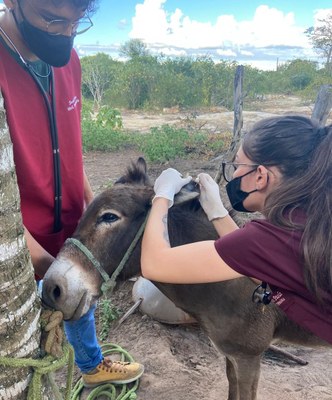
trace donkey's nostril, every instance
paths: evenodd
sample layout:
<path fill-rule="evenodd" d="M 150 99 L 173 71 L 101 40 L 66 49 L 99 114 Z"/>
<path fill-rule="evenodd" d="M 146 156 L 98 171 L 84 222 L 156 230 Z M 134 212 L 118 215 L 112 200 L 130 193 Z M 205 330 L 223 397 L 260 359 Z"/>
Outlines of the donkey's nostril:
<path fill-rule="evenodd" d="M 54 300 L 57 300 L 61 295 L 61 291 L 60 287 L 56 285 L 54 289 L 53 290 L 53 294 Z"/>
<path fill-rule="evenodd" d="M 45 277 L 43 282 L 42 299 L 44 304 L 52 308 L 59 310 L 64 302 L 66 302 L 67 286 L 59 279 L 53 279 L 49 277 Z"/>

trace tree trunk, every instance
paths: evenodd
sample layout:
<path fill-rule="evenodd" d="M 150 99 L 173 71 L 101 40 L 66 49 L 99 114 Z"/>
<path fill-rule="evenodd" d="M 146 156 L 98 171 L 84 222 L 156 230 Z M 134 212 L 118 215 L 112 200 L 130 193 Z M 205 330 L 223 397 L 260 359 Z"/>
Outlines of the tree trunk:
<path fill-rule="evenodd" d="M 40 343 L 40 327 L 39 320 L 41 308 L 37 294 L 33 268 L 25 240 L 20 209 L 20 201 L 13 158 L 12 145 L 7 125 L 2 96 L 0 91 L 0 357 L 25 358 L 38 356 Z M 26 399 L 29 385 L 33 372 L 31 368 L 18 368 L 6 367 L 0 364 L 0 399 L 9 400 Z"/>

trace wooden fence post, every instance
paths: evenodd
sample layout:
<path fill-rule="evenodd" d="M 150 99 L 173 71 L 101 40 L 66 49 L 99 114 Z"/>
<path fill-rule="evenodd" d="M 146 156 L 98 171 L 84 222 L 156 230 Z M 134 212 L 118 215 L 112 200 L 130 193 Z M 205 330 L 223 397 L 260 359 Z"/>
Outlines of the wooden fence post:
<path fill-rule="evenodd" d="M 236 151 L 241 137 L 241 131 L 243 127 L 243 85 L 244 69 L 243 65 L 239 65 L 236 69 L 234 84 L 234 120 L 233 133 L 233 137 L 228 156 L 232 160 L 235 156 Z"/>
<path fill-rule="evenodd" d="M 231 144 L 225 158 L 230 161 L 233 160 L 237 151 L 241 137 L 241 132 L 243 125 L 243 85 L 244 69 L 243 65 L 239 65 L 236 69 L 234 81 L 234 115 L 233 136 Z M 215 179 L 218 184 L 222 179 L 221 172 L 222 168 L 220 167 Z"/>
<path fill-rule="evenodd" d="M 318 123 L 321 127 L 325 125 L 331 109 L 332 107 L 332 85 L 322 85 L 318 93 L 315 104 L 312 114 L 311 119 Z"/>

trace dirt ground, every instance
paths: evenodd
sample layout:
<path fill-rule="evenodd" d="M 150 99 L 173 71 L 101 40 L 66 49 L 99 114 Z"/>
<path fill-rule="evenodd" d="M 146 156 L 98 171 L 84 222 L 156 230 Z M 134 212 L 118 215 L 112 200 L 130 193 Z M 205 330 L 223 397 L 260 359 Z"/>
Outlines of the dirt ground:
<path fill-rule="evenodd" d="M 145 372 L 141 380 L 138 395 L 138 400 L 186 400 L 191 399 L 222 400 L 227 399 L 228 386 L 225 371 L 224 357 L 216 351 L 200 328 L 194 325 L 168 325 L 160 323 L 143 314 L 138 310 L 119 326 L 114 322 L 110 327 L 108 342 L 116 343 L 128 350 L 135 359 L 145 365 Z M 280 344 L 282 348 L 308 361 L 308 365 L 303 366 L 268 351 L 262 358 L 262 368 L 257 399 L 281 400 L 332 400 L 332 350 L 320 349 L 308 349 Z M 136 159 L 140 154 L 132 150 L 116 153 L 102 153 L 96 152 L 85 154 L 84 159 L 87 173 L 96 194 L 121 176 L 129 162 Z M 123 112 L 124 127 L 128 129 L 142 132 L 146 131 L 152 126 L 158 126 L 164 123 L 181 125 L 193 119 L 192 114 L 167 111 L 160 113 L 149 114 Z M 302 105 L 297 98 L 283 98 L 277 97 L 256 104 L 257 111 L 244 112 L 244 126 L 266 116 L 290 112 L 311 115 L 312 105 Z M 155 178 L 163 168 L 170 166 L 175 167 L 183 173 L 189 172 L 192 176 L 202 171 L 208 171 L 212 176 L 217 172 L 218 164 L 212 160 L 193 159 L 177 160 L 167 165 L 150 165 L 150 175 Z M 220 109 L 215 109 L 208 112 L 198 112 L 193 121 L 212 131 L 232 130 L 233 114 Z M 129 281 L 119 285 L 114 294 L 113 303 L 125 313 L 133 304 L 131 293 L 133 282 Z"/>

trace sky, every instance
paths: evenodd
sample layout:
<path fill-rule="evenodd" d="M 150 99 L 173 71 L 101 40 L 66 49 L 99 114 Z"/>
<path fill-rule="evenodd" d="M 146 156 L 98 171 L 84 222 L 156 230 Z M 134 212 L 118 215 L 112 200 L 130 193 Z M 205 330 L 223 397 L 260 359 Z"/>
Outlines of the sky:
<path fill-rule="evenodd" d="M 197 56 L 208 55 L 217 61 L 221 59 L 233 60 L 262 69 L 275 69 L 278 64 L 298 58 L 317 61 L 317 55 L 313 50 L 304 31 L 311 26 L 316 26 L 318 19 L 324 18 L 328 13 L 332 13 L 332 0 L 268 0 L 264 1 L 252 0 L 126 0 L 119 1 L 111 0 L 99 0 L 99 9 L 92 18 L 95 26 L 89 31 L 75 39 L 76 47 L 81 56 L 92 54 L 98 51 L 108 52 L 113 58 L 118 58 L 118 50 L 120 45 L 133 38 L 140 38 L 152 53 L 162 53 L 168 56 Z"/>
<path fill-rule="evenodd" d="M 276 69 L 277 64 L 299 58 L 317 61 L 317 55 L 313 50 L 304 32 L 308 27 L 317 25 L 319 19 L 326 17 L 327 13 L 332 13 L 332 0 L 163 0 L 99 0 L 99 6 L 92 18 L 94 25 L 89 31 L 75 38 L 75 46 L 80 56 L 90 55 L 103 51 L 115 58 L 119 58 L 119 49 L 122 44 L 131 39 L 137 38 L 143 41 L 152 54 L 162 53 L 167 56 L 209 56 L 216 60 L 234 60 L 240 63 L 249 64 L 260 69 Z"/>
<path fill-rule="evenodd" d="M 276 69 L 277 64 L 299 58 L 317 61 L 317 57 L 304 32 L 309 26 L 317 26 L 318 20 L 324 18 L 328 13 L 332 13 L 331 0 L 274 0 L 263 1 L 253 0 L 123 0 L 121 2 L 113 0 L 99 0 L 99 8 L 92 18 L 94 26 L 91 30 L 76 38 L 75 43 L 80 56 L 93 54 L 99 51 L 104 51 L 117 59 L 119 47 L 128 40 L 137 38 L 143 41 L 152 54 L 162 53 L 167 56 L 190 56 L 194 57 L 206 55 L 216 60 L 234 60 L 240 63 L 249 64 L 260 69 Z"/>

